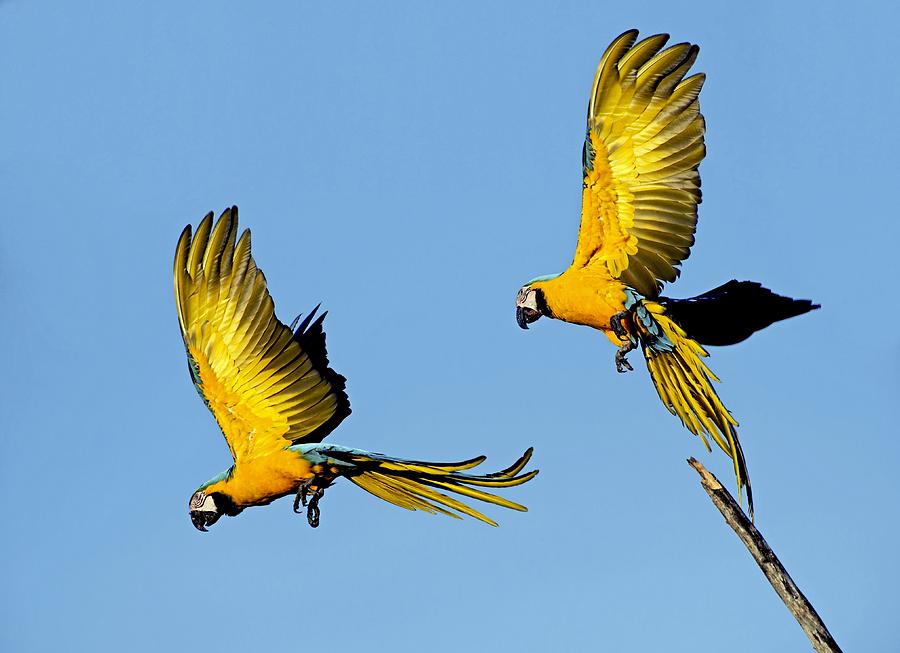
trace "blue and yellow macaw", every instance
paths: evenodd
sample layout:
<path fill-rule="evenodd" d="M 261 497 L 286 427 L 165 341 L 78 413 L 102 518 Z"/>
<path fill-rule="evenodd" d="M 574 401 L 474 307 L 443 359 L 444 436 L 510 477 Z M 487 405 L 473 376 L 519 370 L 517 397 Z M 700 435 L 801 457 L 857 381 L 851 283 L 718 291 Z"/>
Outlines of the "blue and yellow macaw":
<path fill-rule="evenodd" d="M 188 224 L 177 243 L 174 265 L 174 286 L 179 321 L 192 381 L 221 429 L 235 462 L 228 470 L 203 484 L 190 498 L 189 507 L 192 524 L 203 532 L 223 515 L 235 516 L 247 507 L 264 505 L 293 493 L 295 513 L 304 504 L 310 526 L 319 525 L 319 501 L 325 490 L 339 477 L 344 477 L 368 492 L 399 507 L 458 517 L 453 510 L 496 526 L 491 519 L 444 491 L 524 512 L 527 508 L 486 491 L 519 485 L 536 476 L 537 470 L 521 473 L 533 453 L 530 448 L 513 465 L 498 472 L 480 475 L 466 472 L 486 460 L 481 456 L 455 463 L 432 463 L 398 459 L 367 451 L 321 442 L 351 413 L 344 378 L 329 367 L 323 327 L 325 312 L 315 319 L 316 308 L 299 323 L 299 316 L 289 328 L 277 319 L 264 275 L 252 259 L 249 229 L 238 238 L 237 206 L 226 210 L 214 225 L 212 212 L 201 221 L 194 236 Z"/>
<path fill-rule="evenodd" d="M 619 348 L 614 359 L 619 372 L 632 369 L 625 356 L 640 344 L 656 389 L 665 406 L 709 448 L 708 435 L 733 461 L 739 491 L 746 486 L 751 517 L 753 500 L 745 459 L 736 430 L 738 424 L 721 402 L 711 383 L 718 380 L 702 360 L 708 355 L 703 345 L 734 345 L 776 321 L 802 314 L 819 307 L 811 302 L 780 296 L 754 282 L 733 280 L 697 297 L 679 300 L 659 296 L 663 282 L 675 281 L 694 241 L 698 205 L 701 201 L 699 165 L 705 155 L 705 124 L 698 101 L 705 74 L 686 76 L 700 49 L 684 42 L 664 49 L 669 35 L 655 35 L 638 42 L 638 30 L 627 31 L 614 40 L 601 58 L 590 95 L 586 138 L 583 148 L 583 191 L 580 229 L 573 262 L 563 273 L 536 278 L 519 289 L 516 302 L 517 322 L 523 328 L 543 316 L 600 329 Z"/>

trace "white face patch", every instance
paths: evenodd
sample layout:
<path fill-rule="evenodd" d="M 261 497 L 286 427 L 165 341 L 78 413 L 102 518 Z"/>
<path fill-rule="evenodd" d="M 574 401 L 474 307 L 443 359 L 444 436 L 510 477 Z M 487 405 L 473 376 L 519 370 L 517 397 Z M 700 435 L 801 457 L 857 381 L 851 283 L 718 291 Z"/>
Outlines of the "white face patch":
<path fill-rule="evenodd" d="M 206 496 L 203 502 L 199 508 L 199 510 L 204 511 L 217 512 L 216 506 L 212 496 Z"/>
<path fill-rule="evenodd" d="M 212 497 L 198 492 L 193 495 L 190 501 L 190 509 L 192 512 L 197 511 L 201 511 L 218 512 L 214 501 Z"/>
<path fill-rule="evenodd" d="M 517 295 L 516 304 L 516 308 L 527 308 L 538 312 L 537 299 L 537 294 L 535 290 L 529 286 L 525 286 L 520 289 Z"/>

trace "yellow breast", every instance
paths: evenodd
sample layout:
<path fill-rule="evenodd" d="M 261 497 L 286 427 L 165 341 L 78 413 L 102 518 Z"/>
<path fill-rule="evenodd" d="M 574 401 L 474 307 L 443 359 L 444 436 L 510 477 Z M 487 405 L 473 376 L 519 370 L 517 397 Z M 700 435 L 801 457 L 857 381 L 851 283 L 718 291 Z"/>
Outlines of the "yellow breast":
<path fill-rule="evenodd" d="M 567 322 L 589 326 L 610 333 L 610 321 L 613 315 L 624 310 L 625 295 L 623 283 L 611 277 L 604 266 L 588 267 L 580 269 L 569 269 L 554 279 L 534 283 L 533 287 L 542 289 L 548 308 L 553 312 L 553 317 Z M 616 340 L 614 334 L 610 339 Z"/>
<path fill-rule="evenodd" d="M 300 484 L 314 475 L 310 463 L 297 452 L 281 450 L 271 454 L 236 463 L 231 476 L 206 488 L 207 494 L 218 491 L 226 493 L 240 508 L 267 504 L 276 499 L 295 492 Z"/>

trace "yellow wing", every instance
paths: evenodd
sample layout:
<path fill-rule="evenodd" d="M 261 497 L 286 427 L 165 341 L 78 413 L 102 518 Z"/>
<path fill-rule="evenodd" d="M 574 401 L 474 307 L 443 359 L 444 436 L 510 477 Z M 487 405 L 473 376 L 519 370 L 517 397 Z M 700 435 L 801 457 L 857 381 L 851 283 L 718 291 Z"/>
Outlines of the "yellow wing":
<path fill-rule="evenodd" d="M 638 32 L 633 29 L 616 38 L 603 55 L 595 78 L 588 110 L 588 129 L 583 154 L 584 171 L 582 216 L 573 267 L 604 265 L 611 275 L 649 297 L 657 295 L 663 281 L 674 281 L 680 273 L 676 266 L 687 257 L 693 243 L 701 194 L 698 167 L 705 154 L 705 125 L 697 99 L 706 76 L 699 74 L 683 79 L 699 52 L 697 45 L 678 44 L 662 50 L 669 35 L 655 35 L 636 43 Z"/>
<path fill-rule="evenodd" d="M 264 275 L 252 259 L 250 231 L 246 229 L 237 240 L 238 222 L 236 206 L 223 212 L 213 228 L 211 212 L 201 221 L 192 240 L 190 224 L 183 231 L 177 245 L 174 266 L 175 292 L 179 321 L 193 381 L 224 434 L 234 459 L 262 456 L 299 442 L 319 442 L 351 412 L 344 388 L 345 379 L 328 367 L 322 323 L 325 313 L 312 323 L 315 309 L 294 332 L 277 319 Z"/>

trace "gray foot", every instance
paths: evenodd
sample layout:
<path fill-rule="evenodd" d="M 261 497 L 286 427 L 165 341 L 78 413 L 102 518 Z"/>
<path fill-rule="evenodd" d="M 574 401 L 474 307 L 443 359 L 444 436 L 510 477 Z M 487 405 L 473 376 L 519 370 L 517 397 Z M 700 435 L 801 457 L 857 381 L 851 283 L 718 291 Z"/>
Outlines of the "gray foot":
<path fill-rule="evenodd" d="M 318 503 L 322 496 L 324 496 L 324 488 L 331 484 L 327 483 L 320 485 L 321 481 L 317 477 L 313 477 L 301 484 L 294 499 L 293 506 L 294 513 L 300 514 L 300 505 L 307 508 L 307 517 L 309 525 L 313 528 L 319 527 L 320 511 Z M 316 486 L 316 489 L 310 492 L 311 487 Z"/>
<path fill-rule="evenodd" d="M 610 327 L 619 339 L 625 340 L 626 339 L 630 339 L 626 329 L 621 322 L 630 316 L 630 311 L 626 310 L 613 315 L 610 321 Z"/>
<path fill-rule="evenodd" d="M 618 349 L 615 356 L 615 362 L 617 373 L 623 373 L 627 371 L 633 371 L 633 368 L 626 358 L 628 353 L 636 348 L 636 345 L 630 340 Z"/>

